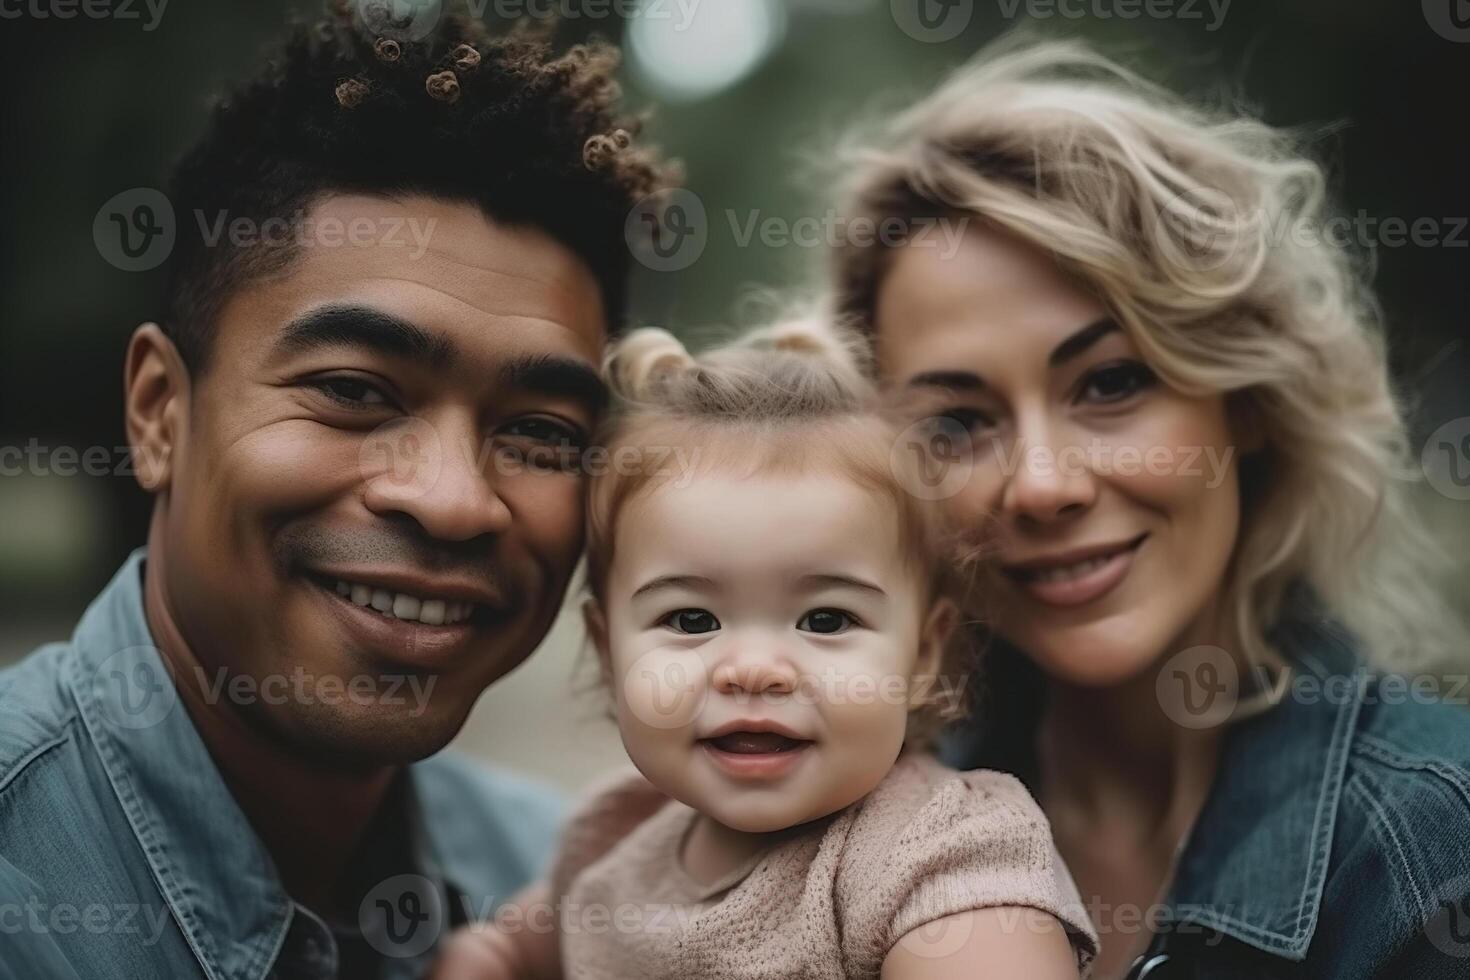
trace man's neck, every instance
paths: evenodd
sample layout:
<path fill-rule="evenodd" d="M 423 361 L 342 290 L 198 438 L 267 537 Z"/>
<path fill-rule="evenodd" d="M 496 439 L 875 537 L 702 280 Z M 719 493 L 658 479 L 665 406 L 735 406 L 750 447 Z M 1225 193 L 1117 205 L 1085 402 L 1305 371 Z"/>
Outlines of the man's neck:
<path fill-rule="evenodd" d="M 250 724 L 228 700 L 210 696 L 199 661 L 179 629 L 167 598 L 165 557 L 155 519 L 144 574 L 144 605 L 148 627 L 173 677 L 181 699 L 227 786 L 271 856 L 288 895 L 325 915 L 336 912 L 337 892 L 351 859 L 400 770 L 391 766 L 367 771 L 343 771 L 303 757 L 284 742 Z"/>

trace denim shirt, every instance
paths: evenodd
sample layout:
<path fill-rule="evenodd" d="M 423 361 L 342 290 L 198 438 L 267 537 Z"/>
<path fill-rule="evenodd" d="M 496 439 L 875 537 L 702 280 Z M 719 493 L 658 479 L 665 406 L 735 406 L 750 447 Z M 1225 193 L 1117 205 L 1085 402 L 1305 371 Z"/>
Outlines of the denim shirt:
<path fill-rule="evenodd" d="M 231 795 L 167 676 L 144 619 L 141 578 L 145 549 L 138 549 L 86 611 L 69 643 L 49 644 L 0 674 L 0 978 L 209 978 L 215 980 L 333 977 L 348 966 L 347 947 L 366 953 L 383 977 L 418 976 L 432 957 L 434 943 L 454 924 L 483 918 L 545 867 L 563 814 L 560 798 L 536 784 L 479 768 L 447 751 L 407 768 L 391 795 L 398 809 L 397 838 L 381 849 L 404 857 L 364 899 L 357 922 L 330 923 L 286 894 L 268 853 Z"/>
<path fill-rule="evenodd" d="M 1470 712 L 1462 675 L 1415 696 L 1401 677 L 1375 675 L 1364 666 L 1347 631 L 1305 599 L 1272 635 L 1294 667 L 1295 681 L 1271 709 L 1232 725 L 1225 738 L 1215 785 L 1182 849 L 1166 901 L 1151 919 L 1152 942 L 1127 975 L 1141 980 L 1272 978 L 1336 980 L 1465 980 L 1470 977 Z M 982 748 L 965 732 L 944 746 L 949 761 L 963 768 L 973 765 Z M 1126 940 L 1119 916 L 1114 935 Z M 1103 943 L 1110 915 L 1102 913 Z"/>

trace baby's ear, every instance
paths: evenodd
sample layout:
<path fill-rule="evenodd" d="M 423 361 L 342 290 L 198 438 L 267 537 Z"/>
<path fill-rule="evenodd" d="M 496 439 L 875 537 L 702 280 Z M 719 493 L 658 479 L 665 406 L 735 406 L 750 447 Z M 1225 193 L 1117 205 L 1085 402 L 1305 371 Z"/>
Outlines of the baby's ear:
<path fill-rule="evenodd" d="M 935 599 L 927 615 L 921 631 L 918 655 L 914 670 L 915 678 L 928 679 L 920 688 L 931 687 L 935 678 L 944 667 L 945 655 L 953 638 L 959 619 L 959 610 L 954 601 L 944 595 Z"/>

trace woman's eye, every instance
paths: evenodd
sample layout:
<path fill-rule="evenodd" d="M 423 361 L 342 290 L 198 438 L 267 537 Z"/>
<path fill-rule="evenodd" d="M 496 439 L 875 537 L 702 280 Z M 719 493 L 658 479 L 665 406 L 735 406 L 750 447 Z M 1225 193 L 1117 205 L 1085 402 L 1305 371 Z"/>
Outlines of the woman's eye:
<path fill-rule="evenodd" d="M 720 629 L 719 621 L 708 611 L 700 609 L 681 609 L 670 614 L 659 624 L 666 626 L 680 633 L 691 634 L 702 634 Z"/>
<path fill-rule="evenodd" d="M 834 634 L 844 632 L 858 624 L 851 614 L 835 609 L 818 609 L 807 612 L 797 624 L 798 629 L 820 634 Z"/>
<path fill-rule="evenodd" d="M 1106 403 L 1122 400 L 1152 385 L 1157 377 L 1151 369 L 1141 362 L 1129 361 L 1101 368 L 1088 375 L 1083 384 L 1082 393 L 1086 400 Z"/>
<path fill-rule="evenodd" d="M 377 407 L 391 404 L 388 398 L 376 385 L 362 379 L 346 376 L 321 378 L 312 381 L 311 385 L 328 397 L 339 404 L 354 408 Z"/>

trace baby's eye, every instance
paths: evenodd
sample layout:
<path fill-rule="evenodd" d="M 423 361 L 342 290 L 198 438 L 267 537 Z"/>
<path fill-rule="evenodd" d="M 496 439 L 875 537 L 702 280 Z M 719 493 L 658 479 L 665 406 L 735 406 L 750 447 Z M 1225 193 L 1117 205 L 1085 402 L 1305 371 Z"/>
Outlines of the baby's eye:
<path fill-rule="evenodd" d="M 704 609 L 680 609 L 666 616 L 659 624 L 669 627 L 677 632 L 689 634 L 702 634 L 720 629 L 719 621 L 709 612 Z"/>
<path fill-rule="evenodd" d="M 855 617 L 848 613 L 837 609 L 824 608 L 810 611 L 796 624 L 798 629 L 821 634 L 834 634 L 844 632 L 857 624 Z"/>

